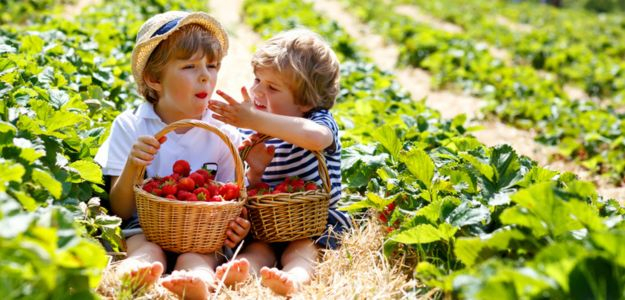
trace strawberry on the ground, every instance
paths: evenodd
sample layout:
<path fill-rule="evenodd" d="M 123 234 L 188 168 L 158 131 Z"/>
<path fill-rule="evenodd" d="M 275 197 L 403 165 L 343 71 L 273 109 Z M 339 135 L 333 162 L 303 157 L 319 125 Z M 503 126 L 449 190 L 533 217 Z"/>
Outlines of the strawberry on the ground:
<path fill-rule="evenodd" d="M 195 188 L 195 183 L 191 178 L 187 177 L 183 177 L 179 179 L 178 184 L 177 186 L 178 190 L 182 190 L 192 192 Z"/>
<path fill-rule="evenodd" d="M 174 163 L 173 168 L 173 173 L 179 174 L 182 176 L 188 176 L 190 172 L 190 167 L 189 163 L 185 160 L 178 160 Z"/>
<path fill-rule="evenodd" d="M 205 181 L 204 177 L 200 174 L 196 172 L 192 173 L 188 176 L 188 177 L 192 179 L 195 183 L 196 186 L 203 186 L 205 182 Z"/>
<path fill-rule="evenodd" d="M 238 198 L 240 194 L 239 187 L 234 183 L 227 183 L 222 186 L 221 186 L 219 190 L 219 194 L 226 200 L 230 200 Z"/>

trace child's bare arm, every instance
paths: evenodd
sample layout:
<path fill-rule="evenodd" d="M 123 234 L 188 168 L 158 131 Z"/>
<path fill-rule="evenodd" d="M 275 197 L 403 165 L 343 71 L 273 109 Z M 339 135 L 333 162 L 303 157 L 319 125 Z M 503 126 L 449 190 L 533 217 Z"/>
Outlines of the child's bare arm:
<path fill-rule="evenodd" d="M 167 139 L 162 137 L 160 143 L 152 136 L 141 136 L 132 147 L 125 165 L 120 176 L 116 177 L 112 177 L 110 196 L 111 208 L 114 213 L 123 219 L 130 218 L 135 210 L 135 203 L 133 186 L 140 166 L 145 167 L 151 163 L 155 155 L 160 148 L 160 144 Z"/>
<path fill-rule="evenodd" d="M 230 96 L 221 91 L 217 91 L 217 94 L 224 98 L 226 102 L 211 100 L 208 107 L 216 114 L 212 115 L 217 119 L 232 125 L 243 128 L 248 128 L 271 136 L 306 149 L 314 151 L 321 151 L 333 144 L 333 135 L 330 129 L 305 118 L 280 115 L 270 113 L 258 110 L 254 108 L 246 89 L 242 87 L 243 101 L 239 102 Z"/>

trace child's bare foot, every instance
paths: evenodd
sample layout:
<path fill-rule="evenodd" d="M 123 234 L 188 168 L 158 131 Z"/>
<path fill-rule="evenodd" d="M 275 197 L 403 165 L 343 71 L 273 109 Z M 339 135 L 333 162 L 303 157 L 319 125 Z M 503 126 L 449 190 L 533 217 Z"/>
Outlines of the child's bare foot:
<path fill-rule="evenodd" d="M 223 280 L 226 285 L 230 286 L 237 283 L 246 281 L 250 277 L 249 268 L 249 261 L 245 258 L 238 260 L 234 260 L 226 263 L 216 268 L 215 272 L 217 280 Z"/>
<path fill-rule="evenodd" d="M 212 288 L 211 284 L 204 278 L 203 273 L 191 271 L 179 270 L 180 271 L 175 271 L 169 276 L 165 278 L 161 282 L 162 286 L 166 288 L 170 291 L 175 294 L 181 299 L 187 299 L 191 300 L 198 299 L 207 299 Z"/>
<path fill-rule="evenodd" d="M 282 295 L 289 295 L 295 292 L 299 289 L 301 282 L 296 279 L 294 275 L 274 268 L 263 267 L 260 271 L 261 277 L 261 284 L 268 287 L 276 293 Z"/>
<path fill-rule="evenodd" d="M 159 279 L 163 271 L 163 265 L 159 262 L 149 262 L 130 258 L 121 262 L 117 270 L 118 277 L 123 281 L 128 282 L 133 290 L 135 290 L 152 285 Z"/>

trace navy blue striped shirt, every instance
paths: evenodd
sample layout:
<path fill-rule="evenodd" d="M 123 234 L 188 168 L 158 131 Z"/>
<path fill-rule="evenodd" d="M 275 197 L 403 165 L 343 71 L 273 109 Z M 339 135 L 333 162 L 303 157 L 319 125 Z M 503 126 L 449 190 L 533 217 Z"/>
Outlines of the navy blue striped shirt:
<path fill-rule="evenodd" d="M 262 181 L 267 183 L 272 187 L 278 184 L 288 177 L 295 176 L 302 178 L 306 181 L 313 181 L 322 187 L 322 181 L 318 169 L 318 161 L 311 151 L 305 149 L 276 138 L 272 138 L 264 142 L 268 145 L 273 145 L 275 148 L 275 154 L 273 159 L 263 174 Z M 323 109 L 311 113 L 305 117 L 321 125 L 329 128 L 333 134 L 334 142 L 331 146 L 325 149 L 322 153 L 326 163 L 330 179 L 331 189 L 331 194 L 329 206 L 329 213 L 341 222 L 344 227 L 351 228 L 351 223 L 349 215 L 336 209 L 341 196 L 341 172 L 340 168 L 341 162 L 341 146 L 338 127 L 331 113 L 327 110 Z M 254 133 L 254 131 L 241 129 L 240 130 L 246 137 Z"/>

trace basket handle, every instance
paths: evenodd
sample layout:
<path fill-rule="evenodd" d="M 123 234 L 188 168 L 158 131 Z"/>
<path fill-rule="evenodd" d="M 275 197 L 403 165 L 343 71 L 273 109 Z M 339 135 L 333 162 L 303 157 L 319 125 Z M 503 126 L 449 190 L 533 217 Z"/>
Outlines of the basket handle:
<path fill-rule="evenodd" d="M 176 129 L 190 127 L 197 127 L 205 129 L 217 135 L 227 146 L 234 160 L 235 166 L 235 175 L 236 183 L 240 190 L 241 196 L 244 200 L 247 196 L 243 178 L 244 172 L 242 160 L 229 138 L 222 133 L 219 129 L 203 121 L 192 119 L 183 119 L 166 125 L 166 126 L 153 136 L 158 140 L 168 133 Z M 144 174 L 146 169 L 144 166 L 139 166 L 137 176 L 134 183 L 139 183 L 143 181 Z"/>
<path fill-rule="evenodd" d="M 329 174 L 326 163 L 325 164 L 325 159 L 320 152 L 316 151 L 310 151 L 314 154 L 318 161 L 318 169 L 322 182 L 324 188 L 328 194 L 331 194 L 331 190 Z M 260 134 L 259 139 L 249 146 L 243 147 L 239 152 L 241 159 L 245 160 L 249 154 L 249 153 L 254 146 L 267 140 L 271 138 L 270 136 L 264 134 Z"/>

